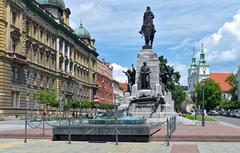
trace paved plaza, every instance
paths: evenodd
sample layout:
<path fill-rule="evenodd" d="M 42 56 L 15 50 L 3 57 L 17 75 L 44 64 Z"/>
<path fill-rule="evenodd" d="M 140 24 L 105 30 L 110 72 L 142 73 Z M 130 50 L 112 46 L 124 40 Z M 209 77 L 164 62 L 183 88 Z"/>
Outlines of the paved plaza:
<path fill-rule="evenodd" d="M 173 141 L 215 141 L 221 142 L 225 141 L 236 142 L 240 142 L 240 127 L 235 126 L 230 124 L 219 122 L 206 122 L 206 123 L 205 127 L 202 127 L 200 122 L 196 124 L 198 125 L 184 125 L 178 124 L 176 130 L 173 134 Z M 152 140 L 158 141 L 161 140 L 165 140 L 166 132 L 166 127 L 163 127 L 160 131 L 152 136 Z"/>
<path fill-rule="evenodd" d="M 204 127 L 201 126 L 200 122 L 196 124 L 190 124 L 190 122 L 178 122 L 177 128 L 173 135 L 172 141 L 168 147 L 165 141 L 166 135 L 166 128 L 164 125 L 159 132 L 153 135 L 151 139 L 152 141 L 148 143 L 126 143 L 120 142 L 118 146 L 113 142 L 102 143 L 78 142 L 73 141 L 71 145 L 64 141 L 59 142 L 51 141 L 52 137 L 52 129 L 48 127 L 45 131 L 45 136 L 43 137 L 41 128 L 37 129 L 28 128 L 28 143 L 24 144 L 23 138 L 24 138 L 24 121 L 5 121 L 0 123 L 1 130 L 0 131 L 0 153 L 71 153 L 82 153 L 80 152 L 89 153 L 158 153 L 156 152 L 163 153 L 238 153 L 240 149 L 240 127 L 231 124 L 220 122 L 206 122 L 206 126 Z"/>
<path fill-rule="evenodd" d="M 119 145 L 115 145 L 115 143 L 99 143 L 77 142 L 72 142 L 72 144 L 68 144 L 67 142 L 55 142 L 48 140 L 31 140 L 25 145 L 22 140 L 14 140 L 7 139 L 9 140 L 2 139 L 0 142 L 0 152 L 3 153 L 82 153 L 80 152 L 89 153 L 159 153 L 201 153 L 239 153 L 240 147 L 240 143 L 230 143 L 224 142 L 226 143 L 204 142 L 176 142 L 172 143 L 169 147 L 163 142 L 138 143 L 119 143 Z"/>

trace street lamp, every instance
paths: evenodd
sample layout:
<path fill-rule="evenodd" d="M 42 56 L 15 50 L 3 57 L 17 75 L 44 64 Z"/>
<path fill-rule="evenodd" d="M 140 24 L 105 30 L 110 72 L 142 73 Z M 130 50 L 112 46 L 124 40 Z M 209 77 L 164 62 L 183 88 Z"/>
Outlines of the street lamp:
<path fill-rule="evenodd" d="M 205 97 L 205 88 L 204 90 L 205 86 L 204 88 L 205 84 L 205 80 L 203 80 L 201 81 L 202 91 L 202 104 L 203 102 L 202 107 L 202 127 L 206 126 L 205 125 L 205 118 L 204 107 L 205 103 L 204 105 Z"/>
<path fill-rule="evenodd" d="M 197 104 L 198 98 L 197 100 L 198 96 L 198 94 L 199 93 L 195 92 L 195 106 L 198 106 L 197 105 Z M 195 120 L 197 119 L 197 110 L 196 112 L 197 108 L 197 107 L 195 107 Z"/>
<path fill-rule="evenodd" d="M 80 119 L 80 123 L 82 123 L 82 112 L 81 107 L 82 109 L 82 105 L 81 101 L 79 101 L 80 113 L 79 111 L 80 115 L 79 113 Z"/>

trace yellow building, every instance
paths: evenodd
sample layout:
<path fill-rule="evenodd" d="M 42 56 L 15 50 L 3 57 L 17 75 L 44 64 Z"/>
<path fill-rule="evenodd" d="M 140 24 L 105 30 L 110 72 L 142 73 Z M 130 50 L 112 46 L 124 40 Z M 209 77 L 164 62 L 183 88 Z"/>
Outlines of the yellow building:
<path fill-rule="evenodd" d="M 83 101 L 91 101 L 96 91 L 95 75 L 96 71 L 96 62 L 98 54 L 94 46 L 94 41 L 88 32 L 82 25 L 75 31 L 69 26 L 69 18 L 71 11 L 65 5 L 63 0 L 4 0 L 0 0 L 0 115 L 20 115 L 24 114 L 29 103 L 31 107 L 38 108 L 43 108 L 34 101 L 34 96 L 38 90 L 52 90 L 56 91 L 58 97 L 69 100 L 74 99 L 79 99 Z"/>

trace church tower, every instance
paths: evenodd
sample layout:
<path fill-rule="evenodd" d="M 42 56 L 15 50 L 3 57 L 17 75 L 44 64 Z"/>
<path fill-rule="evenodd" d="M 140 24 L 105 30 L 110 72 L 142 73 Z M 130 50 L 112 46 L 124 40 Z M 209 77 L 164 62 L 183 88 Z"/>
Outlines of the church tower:
<path fill-rule="evenodd" d="M 193 48 L 192 63 L 189 69 L 188 70 L 188 87 L 190 92 L 193 93 L 195 90 L 195 86 L 198 82 L 197 66 L 196 61 L 195 52 L 195 48 Z"/>
<path fill-rule="evenodd" d="M 201 52 L 200 54 L 200 58 L 198 66 L 198 82 L 200 82 L 205 79 L 209 78 L 210 74 L 210 69 L 209 71 L 210 64 L 209 66 L 206 62 L 206 59 L 204 58 L 206 58 L 204 50 L 204 45 L 202 44 Z"/>

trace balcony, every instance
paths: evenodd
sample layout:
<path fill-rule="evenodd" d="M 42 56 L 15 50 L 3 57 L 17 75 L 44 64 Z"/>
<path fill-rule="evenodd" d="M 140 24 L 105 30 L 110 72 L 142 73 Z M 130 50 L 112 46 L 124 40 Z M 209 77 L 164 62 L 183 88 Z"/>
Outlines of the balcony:
<path fill-rule="evenodd" d="M 27 62 L 27 57 L 17 52 L 7 52 L 7 56 L 13 61 L 11 62 L 14 62 L 22 64 L 26 64 Z"/>

